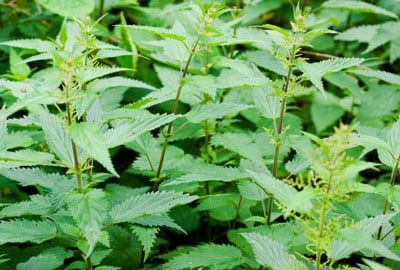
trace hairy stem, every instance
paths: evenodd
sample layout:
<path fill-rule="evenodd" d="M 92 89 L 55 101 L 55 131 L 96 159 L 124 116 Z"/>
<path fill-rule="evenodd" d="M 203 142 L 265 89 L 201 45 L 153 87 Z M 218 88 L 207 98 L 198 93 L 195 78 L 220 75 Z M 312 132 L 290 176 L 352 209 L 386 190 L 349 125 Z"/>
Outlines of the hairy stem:
<path fill-rule="evenodd" d="M 395 182 L 397 176 L 397 172 L 400 164 L 400 155 L 399 155 L 396 160 L 395 164 L 392 169 L 390 183 L 391 187 L 392 186 L 396 183 Z M 389 202 L 388 198 L 386 198 L 383 209 L 382 214 L 385 215 L 389 206 Z M 381 240 L 382 238 L 382 232 L 383 226 L 380 226 L 378 230 L 377 236 L 377 240 Z"/>
<path fill-rule="evenodd" d="M 74 162 L 75 176 L 76 174 L 77 189 L 78 193 L 82 193 L 82 172 L 80 167 L 79 160 L 77 152 L 77 148 L 75 143 L 71 138 L 71 144 L 73 155 Z M 72 123 L 72 115 L 69 100 L 69 91 L 70 75 L 68 72 L 67 77 L 67 79 L 65 85 L 66 101 L 67 99 L 66 106 L 68 122 L 68 126 L 71 127 Z"/>
<path fill-rule="evenodd" d="M 189 53 L 190 53 L 188 59 L 184 68 L 181 73 L 179 85 L 177 91 L 172 109 L 171 113 L 176 114 L 182 89 L 185 84 L 184 80 L 183 80 L 186 76 L 192 59 L 196 51 L 202 35 L 200 33 L 193 47 Z M 163 165 L 167 147 L 170 137 L 171 139 L 172 133 L 171 135 L 173 123 L 175 121 L 171 121 L 168 125 L 163 144 L 159 162 L 156 174 L 156 180 L 153 186 L 153 190 L 157 190 L 160 180 L 161 173 Z"/>
<path fill-rule="evenodd" d="M 296 44 L 293 44 L 289 57 L 289 65 L 288 72 L 286 76 L 285 81 L 283 88 L 284 93 L 285 95 L 288 91 L 291 78 L 293 69 L 293 64 L 296 54 Z M 282 134 L 283 126 L 283 120 L 285 111 L 286 103 L 286 96 L 282 96 L 280 111 L 278 127 L 276 131 L 277 136 L 278 135 Z M 275 146 L 274 157 L 273 168 L 272 173 L 274 177 L 277 177 L 278 161 L 279 155 L 280 145 L 278 142 Z M 272 194 L 269 197 L 267 213 L 267 223 L 269 226 L 271 219 L 271 215 L 274 198 Z"/>

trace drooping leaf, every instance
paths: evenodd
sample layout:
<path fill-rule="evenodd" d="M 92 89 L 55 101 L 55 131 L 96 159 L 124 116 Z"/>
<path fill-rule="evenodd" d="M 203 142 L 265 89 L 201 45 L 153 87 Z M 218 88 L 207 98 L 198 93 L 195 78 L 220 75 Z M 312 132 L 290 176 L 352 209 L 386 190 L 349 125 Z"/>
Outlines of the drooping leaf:
<path fill-rule="evenodd" d="M 54 247 L 45 250 L 35 256 L 31 257 L 26 261 L 17 265 L 16 270 L 48 270 L 59 269 L 63 264 L 65 259 L 73 257 L 73 252 L 69 250 L 68 251 L 63 248 L 59 247 Z"/>
<path fill-rule="evenodd" d="M 38 244 L 55 237 L 57 231 L 56 227 L 53 222 L 47 220 L 37 221 L 22 219 L 16 219 L 18 220 L 4 221 L 0 221 L 0 244 L 2 245 L 6 243 L 21 243 L 30 242 Z"/>
<path fill-rule="evenodd" d="M 85 255 L 88 257 L 90 256 L 98 240 L 102 227 L 104 220 L 108 217 L 108 213 L 109 203 L 104 192 L 99 189 L 91 189 L 88 193 L 84 194 L 71 194 L 66 198 L 67 202 L 68 208 L 74 219 L 77 223 L 89 245 L 89 248 Z"/>
<path fill-rule="evenodd" d="M 99 162 L 110 172 L 116 176 L 119 174 L 114 169 L 108 150 L 108 148 L 104 134 L 100 130 L 94 123 L 90 122 L 84 122 L 80 123 L 72 123 L 70 130 L 70 135 L 71 137 L 77 145 L 87 152 L 88 156 L 89 155 Z"/>
<path fill-rule="evenodd" d="M 221 118 L 228 115 L 236 114 L 241 111 L 251 107 L 247 105 L 238 104 L 224 103 L 217 103 L 215 104 L 200 104 L 193 106 L 189 112 L 185 116 L 189 122 L 195 123 L 199 123 L 205 120 L 210 119 L 216 119 Z"/>
<path fill-rule="evenodd" d="M 324 93 L 316 92 L 313 96 L 313 101 L 311 105 L 311 117 L 316 129 L 318 133 L 335 124 L 345 112 L 345 111 L 340 105 L 340 100 L 335 96 L 329 93 Z"/>
<path fill-rule="evenodd" d="M 296 260 L 293 255 L 290 255 L 282 244 L 272 240 L 266 236 L 262 235 L 258 233 L 242 233 L 242 235 L 250 244 L 253 250 L 253 252 L 258 263 L 263 266 L 268 266 L 273 268 L 271 269 L 300 269 L 301 263 Z"/>
<path fill-rule="evenodd" d="M 143 227 L 135 225 L 131 225 L 130 227 L 134 234 L 137 236 L 143 247 L 144 253 L 144 257 L 143 261 L 146 261 L 149 255 L 157 237 L 157 234 L 159 230 L 159 228 L 155 227 Z"/>
<path fill-rule="evenodd" d="M 64 17 L 78 18 L 82 18 L 85 16 L 90 14 L 93 10 L 95 6 L 95 0 L 39 0 L 38 2 L 46 8 L 55 13 Z"/>
<path fill-rule="evenodd" d="M 161 191 L 163 192 L 159 192 L 147 193 L 140 195 L 135 195 L 120 204 L 117 205 L 111 209 L 110 215 L 115 222 L 119 222 L 132 221 L 136 218 L 146 215 L 161 214 L 168 212 L 171 208 L 178 205 L 185 204 L 189 203 L 197 199 L 197 196 L 191 196 L 186 194 L 169 191 L 169 192 Z"/>
<path fill-rule="evenodd" d="M 233 269 L 238 266 L 239 266 L 244 262 L 244 258 L 241 253 L 240 249 L 233 246 L 227 245 L 207 244 L 207 245 L 198 246 L 186 253 L 180 254 L 174 257 L 161 267 L 166 270 L 172 270 L 187 269 L 188 267 L 196 269 L 205 267 L 216 270 Z"/>
<path fill-rule="evenodd" d="M 346 10 L 357 12 L 371 13 L 385 15 L 394 18 L 398 18 L 398 16 L 394 13 L 390 11 L 372 4 L 361 1 L 351 0 L 328 0 L 328 1 L 323 2 L 322 7 L 329 8 L 341 9 Z"/>
<path fill-rule="evenodd" d="M 324 88 L 321 80 L 323 76 L 329 73 L 335 72 L 354 66 L 360 65 L 365 59 L 359 58 L 337 58 L 335 59 L 330 59 L 314 63 L 309 63 L 301 61 L 302 62 L 298 62 L 298 68 L 303 72 L 304 76 L 312 82 L 314 86 L 318 88 L 319 90 L 324 91 Z"/>

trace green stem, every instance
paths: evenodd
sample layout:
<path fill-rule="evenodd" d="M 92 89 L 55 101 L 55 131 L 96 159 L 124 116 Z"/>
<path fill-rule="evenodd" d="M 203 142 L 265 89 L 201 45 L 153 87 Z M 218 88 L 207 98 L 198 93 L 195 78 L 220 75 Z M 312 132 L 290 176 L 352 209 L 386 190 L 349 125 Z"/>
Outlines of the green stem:
<path fill-rule="evenodd" d="M 77 189 L 78 193 L 82 193 L 82 172 L 80 167 L 79 160 L 77 152 L 77 148 L 75 143 L 71 138 L 71 144 L 73 155 L 75 172 L 77 184 Z M 71 127 L 72 123 L 72 115 L 69 100 L 69 89 L 70 75 L 68 72 L 67 76 L 67 80 L 65 85 L 66 99 L 67 100 L 66 105 L 67 114 L 68 122 L 68 126 Z"/>
<path fill-rule="evenodd" d="M 200 33 L 191 51 L 190 52 L 188 59 L 184 68 L 180 76 L 180 80 L 176 95 L 172 109 L 171 113 L 175 115 L 179 104 L 179 100 L 181 93 L 182 89 L 185 84 L 184 80 L 183 80 L 186 76 L 192 59 L 197 49 L 197 47 L 199 43 L 202 36 Z M 164 161 L 167 147 L 170 137 L 171 139 L 172 133 L 171 135 L 173 123 L 175 121 L 171 121 L 168 125 L 166 135 L 165 135 L 161 153 L 159 163 L 156 174 L 156 181 L 153 186 L 153 190 L 157 190 L 159 185 L 162 168 Z"/>
<path fill-rule="evenodd" d="M 284 87 L 283 86 L 284 95 L 288 92 L 291 77 L 293 69 L 293 62 L 295 58 L 296 50 L 296 46 L 297 45 L 293 44 L 292 49 L 290 53 L 289 64 L 288 72 L 286 77 Z M 283 126 L 283 120 L 285 111 L 286 103 L 286 96 L 283 96 L 281 102 L 280 112 L 279 119 L 278 127 L 276 133 L 278 135 L 282 134 Z M 280 146 L 279 141 L 275 146 L 274 157 L 273 168 L 272 173 L 274 177 L 277 177 L 278 162 Z M 271 219 L 271 217 L 272 209 L 274 198 L 272 194 L 270 194 L 268 203 L 267 218 L 267 223 L 269 226 Z"/>
<path fill-rule="evenodd" d="M 320 246 L 321 239 L 323 239 L 324 235 L 324 230 L 325 220 L 327 212 L 327 206 L 328 202 L 329 194 L 331 188 L 331 184 L 333 176 L 333 172 L 331 172 L 325 192 L 324 196 L 323 197 L 321 213 L 319 223 L 319 230 L 317 247 L 316 262 L 315 270 L 319 270 L 321 265 L 321 258 L 323 253 L 323 249 Z"/>
<path fill-rule="evenodd" d="M 104 12 L 104 0 L 100 0 L 99 3 L 99 5 L 98 18 L 102 17 Z"/>
<path fill-rule="evenodd" d="M 399 155 L 396 160 L 394 167 L 393 166 L 391 174 L 390 184 L 392 187 L 395 183 L 395 181 L 397 176 L 397 172 L 399 168 L 400 162 L 400 155 Z M 389 206 L 389 202 L 388 198 L 386 198 L 383 209 L 382 214 L 385 215 Z M 378 230 L 377 236 L 377 240 L 381 240 L 382 236 L 382 232 L 383 226 L 380 226 Z"/>
<path fill-rule="evenodd" d="M 234 19 L 235 19 L 239 16 L 240 12 L 240 9 L 242 2 L 241 0 L 237 0 L 235 6 L 236 10 L 235 8 Z M 233 58 L 234 51 L 235 49 L 235 45 L 231 45 L 230 50 L 230 58 Z M 237 25 L 236 23 L 233 27 L 233 37 L 236 37 L 237 33 Z"/>

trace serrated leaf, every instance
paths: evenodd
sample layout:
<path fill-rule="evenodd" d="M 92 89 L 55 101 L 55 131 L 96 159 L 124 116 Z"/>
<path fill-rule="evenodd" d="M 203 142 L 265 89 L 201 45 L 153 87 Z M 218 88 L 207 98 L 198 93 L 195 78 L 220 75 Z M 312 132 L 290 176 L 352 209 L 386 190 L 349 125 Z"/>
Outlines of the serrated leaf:
<path fill-rule="evenodd" d="M 296 175 L 303 172 L 304 171 L 310 166 L 310 163 L 308 159 L 303 155 L 302 155 L 296 154 L 293 159 L 289 161 L 285 164 L 285 169 L 293 175 Z"/>
<path fill-rule="evenodd" d="M 48 146 L 49 146 L 50 150 L 56 154 L 60 160 L 65 162 L 71 166 L 74 164 L 72 151 L 71 140 L 70 136 L 66 133 L 59 121 L 59 119 L 56 120 L 54 116 L 44 111 L 39 111 L 39 120 L 42 127 L 44 133 L 44 137 Z"/>
<path fill-rule="evenodd" d="M 141 116 L 136 117 L 133 121 L 128 120 L 126 121 L 122 121 L 115 125 L 113 128 L 106 131 L 105 136 L 107 146 L 110 148 L 120 145 L 132 142 L 142 134 L 153 130 L 174 120 L 178 118 L 179 116 L 171 114 L 165 114 L 161 115 L 148 113 Z M 122 117 L 130 117 L 126 114 L 127 110 L 120 112 L 125 113 Z M 115 113 L 113 116 L 114 117 L 118 116 Z M 107 116 L 111 116 L 110 114 Z"/>
<path fill-rule="evenodd" d="M 244 262 L 244 258 L 240 250 L 234 246 L 226 245 L 208 244 L 206 245 L 198 246 L 186 253 L 182 253 L 174 257 L 161 267 L 162 269 L 169 270 L 175 270 L 191 268 L 195 269 L 204 267 L 216 270 L 234 269 L 235 267 L 239 266 Z"/>
<path fill-rule="evenodd" d="M 85 238 L 88 242 L 89 246 L 88 250 L 85 255 L 88 257 L 90 256 L 97 242 L 102 228 L 102 224 L 108 216 L 109 203 L 107 199 L 104 191 L 97 189 L 91 189 L 88 193 L 84 194 L 73 194 L 69 195 L 66 199 L 68 208 L 71 214 L 81 230 Z"/>
<path fill-rule="evenodd" d="M 97 78 L 103 77 L 109 74 L 115 73 L 123 71 L 127 71 L 129 69 L 124 68 L 112 67 L 113 68 L 105 67 L 90 67 L 92 68 L 87 68 L 78 70 L 74 72 L 74 74 L 82 84 L 83 83 L 93 80 Z"/>
<path fill-rule="evenodd" d="M 143 262 L 145 262 L 147 259 L 155 242 L 159 228 L 153 227 L 153 228 L 137 226 L 135 225 L 131 225 L 130 227 L 133 232 L 138 238 L 142 245 L 143 246 L 144 254 Z"/>
<path fill-rule="evenodd" d="M 56 174 L 58 173 L 49 174 L 45 172 L 38 168 L 15 168 L 13 169 L 1 169 L 0 174 L 18 182 L 19 185 L 24 186 L 31 186 L 38 185 L 47 188 L 52 189 L 60 182 L 68 182 L 69 179 L 64 175 Z"/>
<path fill-rule="evenodd" d="M 296 260 L 293 255 L 290 255 L 282 244 L 270 239 L 266 236 L 256 233 L 242 233 L 241 235 L 249 242 L 253 250 L 257 262 L 263 266 L 268 266 L 274 269 L 293 269 L 295 270 L 300 269 L 301 263 Z"/>
<path fill-rule="evenodd" d="M 250 170 L 247 170 L 254 182 L 262 188 L 266 193 L 271 194 L 280 202 L 284 205 L 292 208 L 292 200 L 298 195 L 298 191 L 281 180 L 279 180 L 268 174 L 255 172 Z M 307 212 L 312 206 L 311 202 L 306 200 L 296 206 L 293 210 L 301 212 Z"/>
<path fill-rule="evenodd" d="M 120 86 L 128 87 L 141 88 L 151 90 L 156 90 L 156 88 L 152 86 L 138 80 L 127 78 L 117 76 L 113 77 L 99 79 L 90 84 L 92 89 L 101 90 L 111 90 L 108 88 L 122 87 Z"/>
<path fill-rule="evenodd" d="M 250 134 L 238 133 L 233 133 L 227 132 L 222 134 L 220 133 L 214 135 L 211 139 L 211 144 L 217 146 L 221 146 L 234 152 L 247 159 L 254 161 L 258 163 L 262 163 L 264 154 L 260 145 L 256 141 Z"/>
<path fill-rule="evenodd" d="M 95 0 L 40 0 L 37 2 L 52 12 L 65 17 L 78 18 L 82 18 L 85 16 L 90 14 L 93 10 L 95 6 Z"/>
<path fill-rule="evenodd" d="M 169 215 L 165 214 L 155 214 L 157 215 L 145 216 L 139 217 L 132 221 L 136 224 L 138 224 L 143 226 L 156 227 L 164 226 L 175 229 L 184 233 L 186 233 L 183 229 L 182 227 L 175 223 L 175 222 Z"/>
<path fill-rule="evenodd" d="M 163 192 L 157 192 L 149 193 L 138 195 L 133 196 L 125 201 L 117 205 L 111 209 L 110 214 L 114 221 L 115 222 L 120 223 L 118 222 L 132 221 L 136 218 L 146 215 L 161 214 L 168 212 L 171 208 L 175 206 L 189 203 L 197 199 L 197 196 L 191 196 L 186 194 L 169 191 L 169 192 L 161 191 Z"/>
<path fill-rule="evenodd" d="M 346 10 L 358 12 L 371 13 L 385 15 L 394 18 L 399 18 L 396 14 L 392 12 L 377 6 L 362 1 L 344 0 L 328 0 L 330 1 L 325 1 L 322 5 L 322 7 L 329 8 L 341 9 Z"/>
<path fill-rule="evenodd" d="M 381 215 L 371 218 L 366 218 L 356 223 L 350 228 L 341 229 L 338 234 L 341 238 L 334 239 L 329 248 L 330 257 L 336 260 L 342 259 L 350 256 L 350 254 L 365 248 L 373 250 L 379 254 L 380 252 L 382 256 L 393 256 L 387 248 L 379 241 L 372 238 L 372 235 L 378 231 L 379 227 L 386 223 L 398 213 L 390 213 L 392 214 Z"/>
<path fill-rule="evenodd" d="M 171 181 L 165 184 L 166 186 L 179 184 L 186 183 L 197 182 L 212 181 L 216 181 L 229 182 L 240 179 L 247 178 L 248 176 L 247 174 L 243 173 L 240 169 L 232 167 L 224 167 L 213 165 L 202 165 L 197 167 L 191 168 L 190 172 Z"/>
<path fill-rule="evenodd" d="M 176 34 L 175 32 L 169 29 L 164 28 L 160 27 L 147 26 L 131 25 L 117 25 L 121 27 L 126 27 L 132 29 L 149 33 L 163 37 L 169 38 L 180 41 L 184 41 L 186 38 L 185 36 Z"/>
<path fill-rule="evenodd" d="M 56 165 L 53 163 L 54 159 L 54 155 L 50 154 L 51 153 L 40 152 L 29 150 L 21 150 L 14 152 L 8 151 L 4 151 L 0 152 L 0 169 L 4 169 L 13 168 L 24 166 L 35 166 L 39 165 L 50 166 Z"/>
<path fill-rule="evenodd" d="M 55 226 L 52 222 L 45 220 L 41 221 L 37 221 L 22 219 L 17 220 L 5 221 L 0 222 L 0 245 L 7 243 L 21 243 L 30 242 L 38 244 L 55 237 L 57 231 Z"/>
<path fill-rule="evenodd" d="M 44 41 L 39 39 L 18 39 L 20 40 L 16 40 L 1 42 L 0 45 L 5 45 L 7 46 L 20 48 L 29 49 L 35 50 L 40 52 L 44 52 L 44 53 L 52 50 L 56 47 L 55 46 L 52 42 L 48 41 Z"/>
<path fill-rule="evenodd" d="M 228 115 L 236 114 L 241 111 L 251 107 L 247 105 L 227 103 L 217 103 L 215 104 L 199 104 L 192 107 L 188 113 L 184 115 L 188 120 L 190 122 L 195 123 L 199 123 L 205 120 L 210 119 L 216 119 L 221 118 Z"/>
<path fill-rule="evenodd" d="M 393 73 L 388 72 L 380 70 L 363 70 L 357 69 L 359 70 L 356 70 L 350 71 L 355 74 L 364 76 L 378 79 L 391 84 L 400 85 L 400 76 Z"/>
<path fill-rule="evenodd" d="M 73 257 L 73 252 L 69 250 L 67 252 L 64 248 L 58 247 L 53 247 L 43 251 L 39 254 L 35 256 L 31 257 L 25 262 L 17 264 L 16 270 L 48 270 L 59 269 L 63 264 L 65 259 Z"/>
<path fill-rule="evenodd" d="M 263 116 L 269 119 L 276 119 L 279 117 L 280 113 L 280 109 L 281 105 L 279 97 L 272 96 L 273 92 L 274 94 L 275 92 L 273 88 L 269 86 L 264 86 L 266 87 L 258 88 L 254 88 L 253 92 L 254 94 L 254 103 L 256 107 L 260 112 Z"/>
<path fill-rule="evenodd" d="M 268 196 L 259 186 L 252 182 L 248 181 L 239 181 L 241 182 L 237 182 L 238 189 L 243 198 L 254 201 L 261 201 L 269 197 Z M 265 222 L 265 217 L 264 220 Z"/>
<path fill-rule="evenodd" d="M 91 122 L 84 122 L 80 123 L 73 123 L 70 128 L 70 135 L 71 137 L 77 145 L 87 152 L 88 156 L 89 155 L 100 163 L 110 172 L 116 176 L 118 175 L 114 168 L 109 154 L 105 136 L 95 124 Z"/>
<path fill-rule="evenodd" d="M 354 66 L 360 65 L 365 59 L 359 58 L 337 58 L 335 59 L 330 59 L 314 63 L 298 62 L 297 67 L 303 72 L 304 76 L 312 82 L 314 86 L 318 88 L 319 90 L 324 91 L 324 88 L 321 80 L 323 76 L 329 73 L 335 72 Z"/>
<path fill-rule="evenodd" d="M 24 215 L 46 215 L 50 213 L 53 207 L 51 200 L 47 197 L 39 195 L 32 195 L 29 201 L 23 201 L 15 203 L 8 205 L 1 209 L 0 214 L 0 218 L 18 217 Z"/>

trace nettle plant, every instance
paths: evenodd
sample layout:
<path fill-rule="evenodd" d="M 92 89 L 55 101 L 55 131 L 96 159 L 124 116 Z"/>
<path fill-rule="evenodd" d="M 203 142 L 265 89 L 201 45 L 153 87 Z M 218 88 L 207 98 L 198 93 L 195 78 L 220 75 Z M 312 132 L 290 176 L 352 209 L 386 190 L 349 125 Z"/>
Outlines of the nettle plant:
<path fill-rule="evenodd" d="M 278 1 L 270 8 L 263 0 L 216 4 L 211 1 L 190 1 L 161 8 L 138 8 L 138 24 L 127 25 L 130 12 L 121 12 L 115 32 L 121 46 L 102 41 L 95 35 L 106 17 L 93 22 L 88 15 L 82 20 L 65 19 L 55 40 L 26 39 L 6 41 L 0 44 L 9 47 L 11 73 L 8 79 L 1 79 L 3 106 L 0 112 L 0 172 L 4 198 L 0 212 L 0 250 L 2 266 L 6 269 L 278 269 L 385 269 L 385 264 L 395 269 L 400 261 L 398 239 L 399 187 L 396 183 L 400 160 L 400 121 L 392 121 L 399 104 L 399 76 L 372 68 L 366 58 L 341 58 L 327 53 L 310 51 L 320 43 L 335 40 L 368 42 L 367 54 L 388 42 L 396 43 L 392 21 L 369 27 L 355 27 L 339 34 L 331 29 L 339 24 L 337 17 L 351 22 L 350 14 L 373 13 L 397 19 L 397 15 L 381 7 L 357 1 L 325 1 L 316 13 L 302 3 Z M 258 17 L 257 8 L 271 9 L 292 7 L 294 17 L 288 29 L 272 24 L 253 25 L 252 20 Z M 378 98 L 383 90 L 385 98 L 392 97 L 390 104 L 380 111 L 379 119 L 375 119 L 367 106 L 378 106 L 370 96 Z M 378 166 L 390 173 L 372 183 L 363 182 L 359 172 L 377 170 Z M 64 14 L 49 2 L 43 6 L 70 18 L 72 10 Z M 389 58 L 392 63 L 400 57 L 397 50 L 392 48 Z M 119 155 L 129 162 L 127 168 L 121 167 Z M 355 120 L 340 123 L 345 113 Z M 334 124 L 333 134 L 323 133 Z M 384 42 L 375 43 L 380 34 L 384 36 Z M 370 155 L 376 155 L 374 162 L 365 159 Z M 373 33 L 366 35 L 365 29 L 374 29 Z M 324 57 L 320 62 L 308 57 Z M 103 2 L 98 13 L 103 13 Z M 30 68 L 36 63 L 39 69 Z"/>

